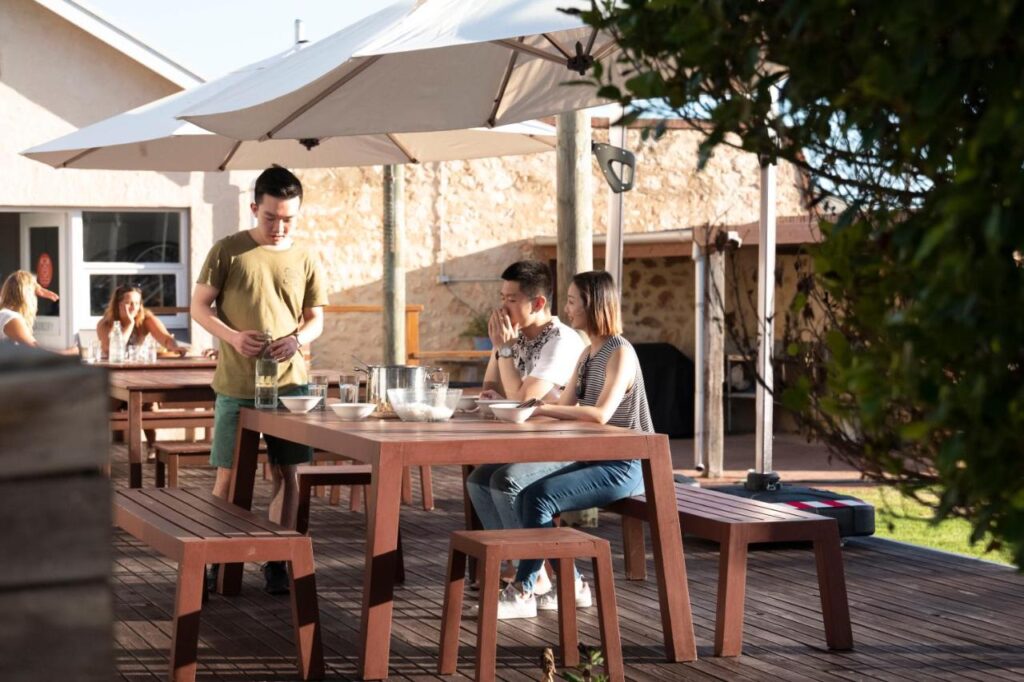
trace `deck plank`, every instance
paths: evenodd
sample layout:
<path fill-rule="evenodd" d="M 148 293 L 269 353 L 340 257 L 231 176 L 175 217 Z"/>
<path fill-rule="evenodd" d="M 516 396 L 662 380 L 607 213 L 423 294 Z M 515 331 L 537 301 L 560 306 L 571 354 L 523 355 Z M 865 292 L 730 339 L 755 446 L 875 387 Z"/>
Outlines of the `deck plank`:
<path fill-rule="evenodd" d="M 718 558 L 716 544 L 687 538 L 684 542 L 699 657 L 696 663 L 674 665 L 664 661 L 652 560 L 648 555 L 648 581 L 625 581 L 619 517 L 607 513 L 594 533 L 611 541 L 627 679 L 657 682 L 677 680 L 797 680 L 808 682 L 867 680 L 913 681 L 927 679 L 1012 680 L 1024 678 L 1024 576 L 1001 566 L 871 538 L 848 541 L 844 557 L 855 645 L 852 652 L 833 653 L 826 650 L 812 553 L 802 548 L 750 552 L 743 656 L 731 660 L 712 657 Z M 402 516 L 407 582 L 396 588 L 391 673 L 395 680 L 468 680 L 472 674 L 477 622 L 467 606 L 477 602 L 468 592 L 460 637 L 458 675 L 440 678 L 435 673 L 448 536 L 463 520 L 459 470 L 455 467 L 434 468 L 435 512 L 404 506 Z M 228 599 L 215 594 L 204 608 L 200 635 L 199 680 L 294 680 L 291 616 L 287 599 L 263 594 L 260 567 L 247 564 L 242 594 Z M 165 679 L 176 566 L 119 530 L 114 537 L 115 653 L 119 674 L 125 681 Z M 310 525 L 313 537 L 327 679 L 355 679 L 365 530 L 363 515 L 327 505 L 324 498 L 312 499 Z M 538 680 L 541 649 L 558 642 L 556 613 L 551 612 L 531 621 L 500 622 L 497 655 L 499 680 Z M 213 487 L 210 470 L 190 467 L 181 471 L 181 487 L 207 491 Z M 592 608 L 579 613 L 580 639 L 592 645 L 598 642 L 597 614 Z M 258 479 L 254 511 L 265 514 L 270 484 Z M 126 480 L 125 451 L 120 447 L 114 460 L 116 486 Z"/>

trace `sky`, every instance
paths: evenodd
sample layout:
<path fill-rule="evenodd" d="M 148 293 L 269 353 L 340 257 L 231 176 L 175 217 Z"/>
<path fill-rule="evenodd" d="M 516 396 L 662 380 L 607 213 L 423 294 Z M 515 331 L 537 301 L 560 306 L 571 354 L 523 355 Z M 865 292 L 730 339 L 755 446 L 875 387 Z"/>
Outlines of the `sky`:
<path fill-rule="evenodd" d="M 294 19 L 303 19 L 306 39 L 312 42 L 321 39 L 390 4 L 396 0 L 76 0 L 85 7 L 92 9 L 115 25 L 206 80 L 214 78 L 287 49 L 294 43 Z"/>

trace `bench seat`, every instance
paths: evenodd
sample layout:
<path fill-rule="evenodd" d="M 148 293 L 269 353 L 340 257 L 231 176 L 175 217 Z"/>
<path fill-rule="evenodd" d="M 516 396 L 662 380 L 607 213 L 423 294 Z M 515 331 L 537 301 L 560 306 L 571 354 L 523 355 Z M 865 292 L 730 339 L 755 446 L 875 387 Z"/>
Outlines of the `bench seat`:
<path fill-rule="evenodd" d="M 678 483 L 675 488 L 680 525 L 684 534 L 716 542 L 720 545 L 719 572 L 715 635 L 715 654 L 720 657 L 741 655 L 748 548 L 750 544 L 811 542 L 815 556 L 826 639 L 829 649 L 851 650 L 853 643 L 838 527 L 835 519 Z M 639 496 L 618 501 L 605 509 L 622 515 L 626 571 L 628 579 L 644 579 L 646 565 L 642 522 L 647 520 L 646 498 Z"/>
<path fill-rule="evenodd" d="M 169 679 L 179 682 L 195 680 L 199 629 L 206 564 L 273 561 L 288 561 L 291 586 L 290 595 L 299 677 L 303 679 L 323 679 L 324 669 L 311 540 L 308 536 L 286 529 L 222 499 L 192 490 L 168 489 L 125 489 L 115 491 L 113 515 L 117 526 L 164 556 L 178 563 L 177 587 L 173 612 Z"/>

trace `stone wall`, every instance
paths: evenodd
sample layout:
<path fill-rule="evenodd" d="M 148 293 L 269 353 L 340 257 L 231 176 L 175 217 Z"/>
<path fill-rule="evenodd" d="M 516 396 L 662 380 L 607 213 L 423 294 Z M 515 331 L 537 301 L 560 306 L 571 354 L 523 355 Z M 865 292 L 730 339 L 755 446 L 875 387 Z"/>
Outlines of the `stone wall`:
<path fill-rule="evenodd" d="M 470 340 L 460 337 L 471 315 L 496 304 L 500 272 L 512 261 L 533 256 L 532 239 L 556 234 L 555 154 L 549 154 L 408 166 L 406 170 L 406 236 L 407 302 L 426 306 L 420 326 L 421 348 L 431 350 L 470 348 Z M 672 129 L 660 142 L 641 142 L 639 131 L 630 131 L 629 148 L 638 151 L 637 186 L 626 198 L 626 232 L 654 232 L 706 224 L 738 224 L 758 219 L 758 166 L 753 155 L 722 149 L 702 172 L 696 171 L 698 133 Z M 304 237 L 316 244 L 327 273 L 332 304 L 380 304 L 382 300 L 381 269 L 381 170 L 377 168 L 301 171 L 306 194 L 303 216 Z M 693 345 L 693 270 L 689 258 L 628 261 L 626 267 L 625 320 L 628 334 L 640 340 L 666 340 L 691 354 Z M 349 365 L 352 352 L 372 363 L 382 358 L 381 318 L 371 314 L 329 315 L 325 335 L 314 347 L 317 366 Z M 792 166 L 779 168 L 778 215 L 803 214 L 801 179 Z M 609 191 L 595 164 L 594 233 L 605 232 Z M 455 281 L 440 285 L 441 272 Z M 605 130 L 595 130 L 595 140 L 606 137 Z"/>

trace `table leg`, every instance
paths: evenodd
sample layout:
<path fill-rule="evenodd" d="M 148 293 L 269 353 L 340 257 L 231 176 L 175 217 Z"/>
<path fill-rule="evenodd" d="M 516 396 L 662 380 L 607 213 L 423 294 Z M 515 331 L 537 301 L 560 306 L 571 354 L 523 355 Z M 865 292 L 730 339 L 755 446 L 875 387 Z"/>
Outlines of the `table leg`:
<path fill-rule="evenodd" d="M 129 460 L 129 484 L 131 488 L 142 488 L 142 453 L 143 449 L 142 442 L 143 433 L 142 426 L 142 394 L 132 390 L 129 394 L 128 407 L 128 432 L 127 436 Z"/>
<path fill-rule="evenodd" d="M 655 567 L 658 584 L 660 606 L 666 653 L 669 661 L 675 662 L 696 660 L 697 655 L 681 533 L 678 517 L 670 452 L 666 438 L 648 438 L 649 458 L 642 461 L 642 465 Z"/>
<path fill-rule="evenodd" d="M 466 530 L 479 530 L 483 529 L 482 524 L 474 509 L 466 487 L 466 481 L 469 475 L 474 469 L 474 465 L 462 465 L 464 513 L 465 524 Z M 477 561 L 475 557 L 469 557 L 468 562 L 468 576 L 471 583 L 477 581 Z"/>
<path fill-rule="evenodd" d="M 396 569 L 401 491 L 402 465 L 396 453 L 388 445 L 382 445 L 378 461 L 374 465 L 367 503 L 368 519 L 362 605 L 360 655 L 359 667 L 363 680 L 387 679 L 393 611 L 393 597 Z"/>
<path fill-rule="evenodd" d="M 234 504 L 248 510 L 251 509 L 258 461 L 259 432 L 246 429 L 240 423 L 236 440 L 236 450 L 233 462 L 228 500 Z M 234 595 L 240 593 L 244 563 L 222 564 L 218 577 L 218 593 L 226 595 Z"/>

